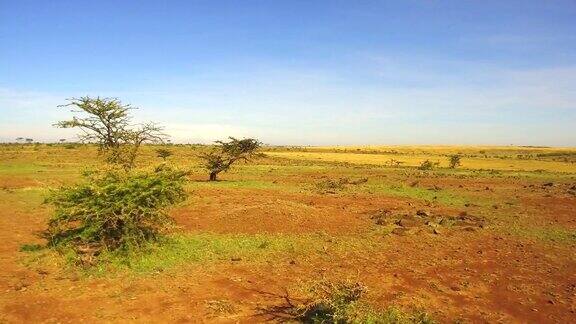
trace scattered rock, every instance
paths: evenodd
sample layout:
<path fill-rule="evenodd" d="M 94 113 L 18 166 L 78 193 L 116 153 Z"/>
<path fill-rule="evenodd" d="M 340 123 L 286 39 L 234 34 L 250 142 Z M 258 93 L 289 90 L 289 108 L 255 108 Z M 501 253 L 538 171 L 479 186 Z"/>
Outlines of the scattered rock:
<path fill-rule="evenodd" d="M 407 216 L 403 218 L 402 218 L 397 221 L 396 220 L 396 225 L 403 227 L 415 227 L 419 226 L 424 225 L 424 221 L 423 221 L 420 219 L 413 217 Z"/>
<path fill-rule="evenodd" d="M 416 213 L 416 215 L 423 217 L 430 217 L 431 215 L 431 213 L 427 211 L 423 210 L 418 210 Z"/>
<path fill-rule="evenodd" d="M 374 215 L 371 216 L 372 221 L 373 219 L 376 225 L 386 225 L 390 222 L 389 218 L 391 214 L 391 211 L 386 209 L 385 209 L 377 211 Z"/>
<path fill-rule="evenodd" d="M 549 183 L 545 183 L 541 186 L 546 187 L 550 187 L 554 185 L 553 182 L 547 182 Z"/>

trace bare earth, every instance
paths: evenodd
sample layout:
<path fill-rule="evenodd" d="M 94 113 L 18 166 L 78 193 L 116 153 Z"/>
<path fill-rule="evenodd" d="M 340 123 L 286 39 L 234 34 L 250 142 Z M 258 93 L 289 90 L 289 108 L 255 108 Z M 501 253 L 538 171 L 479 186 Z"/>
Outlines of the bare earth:
<path fill-rule="evenodd" d="M 0 179 L 0 322 L 14 323 L 29 322 L 242 322 L 281 321 L 289 316 L 282 312 L 286 294 L 298 299 L 298 288 L 307 282 L 324 277 L 336 279 L 353 278 L 368 286 L 367 302 L 378 309 L 393 305 L 405 309 L 424 309 L 439 322 L 576 323 L 576 202 L 574 173 L 543 175 L 440 173 L 368 165 L 316 164 L 268 157 L 251 165 L 240 166 L 216 184 L 204 182 L 204 174 L 198 171 L 191 177 L 188 202 L 170 211 L 179 226 L 176 232 L 189 236 L 196 233 L 262 235 L 287 235 L 296 239 L 311 236 L 318 245 L 306 250 L 274 254 L 264 259 L 222 257 L 207 261 L 189 262 L 147 273 L 135 273 L 125 270 L 103 275 L 90 275 L 52 258 L 42 261 L 36 253 L 20 252 L 21 244 L 44 243 L 37 233 L 45 229 L 51 208 L 42 204 L 43 188 L 78 181 L 82 163 L 91 156 L 58 150 L 45 160 L 32 152 L 9 152 L 4 148 Z M 414 225 L 408 222 L 377 224 L 374 216 L 383 211 L 388 215 L 415 215 L 421 210 L 433 216 L 473 215 L 484 220 L 481 226 L 445 226 L 434 229 L 424 224 Z M 422 198 L 375 189 L 381 184 L 399 184 L 440 195 L 448 192 L 463 197 L 464 203 Z M 329 192 L 318 191 L 314 186 L 324 178 L 366 177 L 368 182 Z M 228 312 L 213 306 L 222 301 L 233 306 Z M 77 164 L 58 168 L 58 162 L 71 160 Z M 26 162 L 42 168 L 17 169 Z"/>

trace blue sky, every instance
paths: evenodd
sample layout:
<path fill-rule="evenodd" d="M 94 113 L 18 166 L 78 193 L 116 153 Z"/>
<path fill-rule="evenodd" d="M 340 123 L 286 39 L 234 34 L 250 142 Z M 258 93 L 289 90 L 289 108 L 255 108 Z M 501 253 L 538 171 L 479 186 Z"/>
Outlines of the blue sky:
<path fill-rule="evenodd" d="M 232 1 L 52 1 L 0 0 L 0 142 L 23 136 L 41 140 L 74 139 L 74 131 L 53 128 L 50 124 L 71 114 L 57 106 L 67 98 L 87 95 L 116 97 L 139 108 L 135 121 L 155 120 L 163 125 L 176 142 L 208 142 L 231 135 L 256 137 L 270 144 L 316 145 L 337 144 L 500 144 L 576 146 L 576 2 L 572 1 Z"/>

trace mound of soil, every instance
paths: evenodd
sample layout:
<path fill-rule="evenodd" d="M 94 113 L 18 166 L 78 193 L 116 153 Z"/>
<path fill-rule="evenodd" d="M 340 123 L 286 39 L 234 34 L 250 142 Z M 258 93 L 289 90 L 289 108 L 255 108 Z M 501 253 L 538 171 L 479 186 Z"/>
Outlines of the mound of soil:
<path fill-rule="evenodd" d="M 389 210 L 379 210 L 370 217 L 378 225 L 396 226 L 392 231 L 393 234 L 401 235 L 414 234 L 423 231 L 430 232 L 436 234 L 440 234 L 443 229 L 457 230 L 474 231 L 485 227 L 486 221 L 483 217 L 472 215 L 464 211 L 455 216 L 434 215 L 431 211 L 419 210 L 413 214 L 395 214 Z"/>

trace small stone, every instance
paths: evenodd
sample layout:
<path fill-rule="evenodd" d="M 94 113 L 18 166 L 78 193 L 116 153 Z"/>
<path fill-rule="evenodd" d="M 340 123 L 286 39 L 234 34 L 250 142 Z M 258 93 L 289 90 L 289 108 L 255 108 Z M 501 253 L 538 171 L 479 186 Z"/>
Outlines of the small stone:
<path fill-rule="evenodd" d="M 428 217 L 432 215 L 427 211 L 423 210 L 418 210 L 416 213 L 416 215 L 424 217 Z"/>
<path fill-rule="evenodd" d="M 413 217 L 406 217 L 397 221 L 396 224 L 402 227 L 416 227 L 422 225 L 423 225 L 423 221 L 419 219 L 417 219 Z"/>

